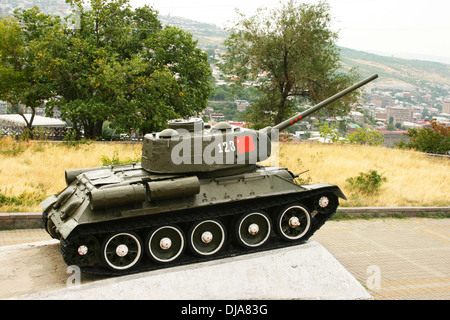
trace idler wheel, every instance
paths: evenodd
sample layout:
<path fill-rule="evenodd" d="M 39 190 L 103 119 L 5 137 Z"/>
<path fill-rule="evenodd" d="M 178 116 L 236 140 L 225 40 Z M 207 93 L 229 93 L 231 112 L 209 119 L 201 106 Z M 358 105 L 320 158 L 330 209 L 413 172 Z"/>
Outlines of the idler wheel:
<path fill-rule="evenodd" d="M 247 248 L 257 247 L 263 245 L 269 238 L 271 231 L 271 224 L 270 219 L 265 213 L 259 212 L 254 212 L 252 213 L 244 214 L 236 221 L 235 226 L 235 234 L 237 242 L 244 247 Z"/>
<path fill-rule="evenodd" d="M 311 227 L 311 216 L 309 212 L 306 208 L 301 205 L 292 205 L 285 208 L 278 214 L 276 222 L 276 230 L 279 235 L 283 239 L 287 241 L 293 241 L 302 239 L 308 232 Z"/>
<path fill-rule="evenodd" d="M 120 233 L 113 234 L 106 238 L 102 247 L 102 256 L 103 260 L 110 269 L 115 270 L 125 270 L 129 269 L 138 263 L 142 257 L 143 253 L 142 246 L 142 242 L 137 234 L 130 232 L 126 232 Z"/>
<path fill-rule="evenodd" d="M 314 201 L 314 210 L 318 212 L 319 213 L 324 213 L 326 214 L 332 212 L 336 210 L 338 204 L 338 200 L 337 196 L 332 193 L 327 192 L 317 196 Z"/>
<path fill-rule="evenodd" d="M 189 246 L 193 253 L 199 256 L 207 256 L 212 255 L 216 253 L 224 247 L 225 241 L 225 228 L 221 222 L 217 220 L 206 220 L 194 224 L 189 234 Z"/>
<path fill-rule="evenodd" d="M 146 241 L 147 245 L 147 253 L 150 258 L 155 262 L 160 263 L 165 263 L 173 261 L 179 257 L 182 253 L 185 247 L 185 239 L 184 235 L 182 231 L 178 226 L 164 226 L 151 231 L 148 236 Z"/>

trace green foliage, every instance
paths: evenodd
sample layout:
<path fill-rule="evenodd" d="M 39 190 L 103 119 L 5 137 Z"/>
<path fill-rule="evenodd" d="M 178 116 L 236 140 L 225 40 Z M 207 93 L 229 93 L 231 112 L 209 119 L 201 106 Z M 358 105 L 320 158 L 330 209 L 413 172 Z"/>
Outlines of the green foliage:
<path fill-rule="evenodd" d="M 119 157 L 119 152 L 117 148 L 113 151 L 112 159 L 105 155 L 102 155 L 101 158 L 102 166 L 111 165 L 118 165 L 123 164 L 136 163 L 141 161 L 141 154 L 138 152 L 135 153 L 135 157 L 133 158 L 128 158 L 124 160 L 120 160 Z"/>
<path fill-rule="evenodd" d="M 9 102 L 15 112 L 22 116 L 28 128 L 30 135 L 32 134 L 32 123 L 34 119 L 36 108 L 40 106 L 51 94 L 45 84 L 40 81 L 36 75 L 36 68 L 34 62 L 40 52 L 32 44 L 52 33 L 54 27 L 60 23 L 59 17 L 53 17 L 40 12 L 36 6 L 31 9 L 22 11 L 16 11 L 13 17 L 9 16 L 0 20 L 0 99 Z M 19 106 L 22 103 L 31 109 L 32 116 L 29 120 L 23 116 L 24 112 Z"/>
<path fill-rule="evenodd" d="M 358 176 L 349 178 L 346 180 L 350 189 L 358 192 L 362 194 L 370 195 L 377 194 L 382 184 L 387 181 L 387 178 L 375 170 L 370 170 L 368 173 L 360 172 Z"/>
<path fill-rule="evenodd" d="M 331 18 L 329 12 L 329 5 L 323 1 L 316 4 L 300 4 L 294 1 L 281 3 L 281 7 L 271 10 L 259 9 L 257 14 L 251 17 L 240 14 L 240 19 L 235 26 L 227 30 L 231 36 L 225 41 L 228 52 L 225 63 L 222 68 L 226 74 L 234 74 L 239 78 L 239 82 L 250 81 L 258 81 L 258 87 L 263 94 L 260 100 L 254 104 L 250 118 L 258 127 L 278 123 L 292 115 L 297 104 L 307 102 L 317 103 L 347 87 L 359 77 L 352 69 L 348 75 L 337 72 L 341 67 L 339 49 L 334 45 L 338 35 L 331 29 Z M 351 104 L 356 101 L 357 93 L 353 93 L 334 103 L 327 109 L 330 113 L 339 114 L 348 112 Z M 264 73 L 266 77 L 259 77 Z"/>
<path fill-rule="evenodd" d="M 0 154 L 8 156 L 16 156 L 24 152 L 25 148 L 22 143 L 19 142 L 11 138 L 7 137 L 5 138 L 0 138 Z"/>
<path fill-rule="evenodd" d="M 341 137 L 338 130 L 338 125 L 334 124 L 330 125 L 327 121 L 323 125 L 319 126 L 319 133 L 321 138 L 326 139 L 330 139 L 332 143 L 334 143 L 339 142 L 339 141 Z"/>
<path fill-rule="evenodd" d="M 340 142 L 344 143 L 357 144 L 376 146 L 382 145 L 384 141 L 383 135 L 377 132 L 370 128 L 358 128 L 357 131 L 347 134 L 345 138 L 342 138 L 339 132 L 340 125 L 334 124 L 329 124 L 328 122 L 324 122 L 323 124 L 319 126 L 319 133 L 322 138 L 331 140 L 332 143 Z"/>
<path fill-rule="evenodd" d="M 450 154 L 450 126 L 443 124 L 439 124 L 433 119 L 428 125 L 418 129 L 414 128 L 410 128 L 405 135 L 410 137 L 412 139 L 408 142 L 401 142 L 398 146 L 401 148 L 412 148 L 423 152 L 435 154 Z"/>
<path fill-rule="evenodd" d="M 346 138 L 349 143 L 352 144 L 360 144 L 374 146 L 378 146 L 383 144 L 384 140 L 384 138 L 382 134 L 378 133 L 372 129 L 368 128 L 358 128 L 357 131 L 347 134 Z"/>
<path fill-rule="evenodd" d="M 40 191 L 32 192 L 25 192 L 27 191 L 22 192 L 19 196 L 8 196 L 1 192 L 0 193 L 0 207 L 3 206 L 31 206 L 37 203 L 39 203 L 43 201 L 47 196 L 41 189 Z"/>
<path fill-rule="evenodd" d="M 311 184 L 312 182 L 312 177 L 310 176 L 302 177 L 301 175 L 294 179 L 294 183 L 298 185 L 304 185 Z"/>
<path fill-rule="evenodd" d="M 58 107 L 62 116 L 76 131 L 76 140 L 83 136 L 91 140 L 101 136 L 103 122 L 110 118 L 112 128 L 122 132 L 139 131 L 144 134 L 165 127 L 168 119 L 189 116 L 204 109 L 212 88 L 209 78 L 211 74 L 206 54 L 197 48 L 191 34 L 175 27 L 163 27 L 158 19 L 158 12 L 147 6 L 132 9 L 128 0 L 67 0 L 72 6 L 72 14 L 63 23 L 59 18 L 40 13 L 37 7 L 27 10 L 17 11 L 15 18 L 0 19 L 0 99 L 15 103 L 22 102 L 31 107 L 39 105 L 43 99 L 47 100 L 46 111 L 50 114 L 54 107 Z M 73 19 L 78 20 L 74 29 L 70 24 Z"/>
<path fill-rule="evenodd" d="M 63 138 L 63 145 L 65 145 L 67 147 L 75 147 L 75 148 L 81 145 L 91 144 L 92 142 L 92 140 L 84 139 L 86 138 L 78 139 L 77 140 L 77 135 L 76 130 L 75 130 L 71 128 L 71 129 L 68 130 L 66 134 Z"/>
<path fill-rule="evenodd" d="M 226 101 L 245 100 L 251 102 L 257 102 L 260 98 L 261 94 L 256 88 L 252 87 L 240 87 L 224 85 L 219 85 L 221 86 L 216 86 L 211 96 L 211 100 L 220 101 Z"/>
<path fill-rule="evenodd" d="M 50 132 L 44 127 L 35 127 L 33 130 L 33 138 L 37 140 L 44 141 L 45 141 L 48 139 L 49 135 Z"/>

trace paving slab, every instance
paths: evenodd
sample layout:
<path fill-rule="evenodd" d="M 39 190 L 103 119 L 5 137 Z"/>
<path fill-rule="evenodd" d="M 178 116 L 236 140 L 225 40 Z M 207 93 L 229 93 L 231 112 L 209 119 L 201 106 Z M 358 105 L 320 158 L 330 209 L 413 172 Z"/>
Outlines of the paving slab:
<path fill-rule="evenodd" d="M 69 287 L 53 291 L 45 291 L 9 297 L 13 299 L 67 299 L 94 300 L 99 299 L 138 300 L 142 299 L 173 300 L 242 300 L 265 299 L 371 299 L 371 295 L 364 288 L 321 244 L 315 241 L 310 241 L 305 244 L 281 249 L 235 257 L 191 265 L 183 266 L 131 275 L 100 280 L 86 284 L 77 284 L 77 281 L 69 281 Z"/>
<path fill-rule="evenodd" d="M 344 221 L 329 221 L 310 239 L 319 243 L 363 285 L 375 300 L 450 300 L 450 219 L 412 218 L 399 219 L 387 218 L 365 220 L 361 219 Z M 0 231 L 0 299 L 46 290 L 53 291 L 66 288 L 66 282 L 68 278 L 67 267 L 61 257 L 58 240 L 44 246 L 35 247 L 37 242 L 21 245 L 10 245 L 16 243 L 24 243 L 32 241 L 49 240 L 50 236 L 42 229 Z M 82 274 L 81 283 L 86 284 L 106 278 L 97 276 Z"/>
<path fill-rule="evenodd" d="M 380 219 L 337 221 L 328 221 L 311 239 L 320 242 L 359 281 L 366 287 L 375 300 L 450 300 L 450 219 L 410 218 L 403 219 L 381 218 Z"/>

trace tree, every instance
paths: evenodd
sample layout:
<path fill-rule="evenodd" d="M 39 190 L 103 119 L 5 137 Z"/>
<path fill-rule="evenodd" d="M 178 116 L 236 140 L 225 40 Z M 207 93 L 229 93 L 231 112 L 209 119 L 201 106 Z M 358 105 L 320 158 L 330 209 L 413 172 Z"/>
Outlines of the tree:
<path fill-rule="evenodd" d="M 325 141 L 330 141 L 333 143 L 340 142 L 338 141 L 342 138 L 341 137 L 339 133 L 337 124 L 331 124 L 331 127 L 329 122 L 325 122 L 323 125 L 319 126 L 319 133 L 321 138 Z"/>
<path fill-rule="evenodd" d="M 361 144 L 373 146 L 378 146 L 383 144 L 384 142 L 384 136 L 381 134 L 370 128 L 358 128 L 357 130 L 351 133 L 347 134 L 346 138 L 349 143 L 352 144 Z"/>
<path fill-rule="evenodd" d="M 438 124 L 435 120 L 431 120 L 428 125 L 421 128 L 409 128 L 407 133 L 404 134 L 412 139 L 408 142 L 404 142 L 400 143 L 399 148 L 412 148 L 422 152 L 430 153 L 435 154 L 450 154 L 450 126 L 443 124 Z"/>
<path fill-rule="evenodd" d="M 79 137 L 83 133 L 86 138 L 95 138 L 101 136 L 102 123 L 109 118 L 111 126 L 122 132 L 129 132 L 135 130 L 145 133 L 163 128 L 169 119 L 188 116 L 204 108 L 211 90 L 209 79 L 211 73 L 206 55 L 197 48 L 191 34 L 174 27 L 163 27 L 157 17 L 158 13 L 148 6 L 132 9 L 127 0 L 90 0 L 90 9 L 83 9 L 84 0 L 70 0 L 74 10 L 71 18 L 76 17 L 80 24 L 74 29 L 65 24 L 51 35 L 34 44 L 34 50 L 40 50 L 40 55 L 35 64 L 36 73 L 52 92 L 52 97 L 47 104 L 49 110 L 56 106 L 60 109 L 63 118 L 69 121 L 77 132 Z"/>
<path fill-rule="evenodd" d="M 41 13 L 36 6 L 31 9 L 23 11 L 16 11 L 13 17 L 8 16 L 0 20 L 0 99 L 7 101 L 12 107 L 17 114 L 21 115 L 25 122 L 29 131 L 32 132 L 32 126 L 36 111 L 36 108 L 42 105 L 45 99 L 49 97 L 49 93 L 44 85 L 35 76 L 34 60 L 39 52 L 32 49 L 32 43 L 42 38 L 53 32 L 53 28 L 60 23 L 59 18 Z M 31 109 L 31 117 L 27 118 L 24 114 L 26 111 L 19 107 L 20 103 Z"/>
<path fill-rule="evenodd" d="M 239 19 L 235 26 L 229 29 L 230 37 L 225 41 L 228 51 L 223 69 L 225 73 L 237 76 L 240 83 L 247 81 L 258 81 L 259 89 L 263 92 L 263 96 L 254 106 L 252 110 L 252 120 L 262 126 L 276 124 L 292 115 L 298 102 L 306 102 L 317 103 L 334 94 L 355 82 L 358 76 L 354 70 L 347 74 L 343 74 L 338 71 L 341 67 L 339 51 L 335 44 L 338 35 L 330 29 L 331 19 L 329 13 L 329 4 L 320 1 L 317 5 L 301 4 L 291 1 L 281 5 L 281 7 L 270 11 L 266 9 L 259 9 L 256 15 L 248 17 L 238 12 Z M 332 110 L 331 114 L 342 114 L 348 112 L 352 103 L 356 101 L 357 94 L 353 93 L 330 106 L 328 110 Z M 268 77 L 260 77 L 266 73 Z"/>

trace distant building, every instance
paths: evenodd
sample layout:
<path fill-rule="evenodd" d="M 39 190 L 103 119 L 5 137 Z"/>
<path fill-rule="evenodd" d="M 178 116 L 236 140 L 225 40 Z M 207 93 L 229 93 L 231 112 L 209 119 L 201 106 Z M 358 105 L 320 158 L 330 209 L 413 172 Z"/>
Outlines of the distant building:
<path fill-rule="evenodd" d="M 246 111 L 246 110 L 249 106 L 250 105 L 248 101 L 244 100 L 236 100 L 237 109 L 239 112 L 243 112 Z"/>
<path fill-rule="evenodd" d="M 382 108 L 380 107 L 385 107 L 393 103 L 393 100 L 391 96 L 389 95 L 376 95 L 372 97 L 370 101 L 372 103 L 377 107 Z"/>
<path fill-rule="evenodd" d="M 377 130 L 378 133 L 383 135 L 384 139 L 383 145 L 387 147 L 393 147 L 397 144 L 401 142 L 402 140 L 405 142 L 409 142 L 410 138 L 410 137 L 404 135 L 405 131 L 397 131 Z"/>
<path fill-rule="evenodd" d="M 388 107 L 386 108 L 387 114 L 387 120 L 389 121 L 392 116 L 393 119 L 395 124 L 396 123 L 400 123 L 405 121 L 410 122 L 414 121 L 413 120 L 413 116 L 414 110 L 410 108 L 392 107 Z"/>
<path fill-rule="evenodd" d="M 372 111 L 372 115 L 375 120 L 380 121 L 387 122 L 387 114 L 386 109 L 382 108 L 376 108 Z"/>
<path fill-rule="evenodd" d="M 59 119 L 54 118 L 50 118 L 36 115 L 33 121 L 32 126 L 38 133 L 42 135 L 41 137 L 50 140 L 62 140 L 67 132 L 67 123 Z M 0 131 L 2 135 L 21 136 L 19 135 L 23 134 L 26 128 L 26 123 L 22 116 L 18 114 L 2 114 L 0 117 Z M 31 118 L 31 114 L 23 114 L 29 122 Z"/>
<path fill-rule="evenodd" d="M 44 127 L 49 128 L 54 127 L 62 128 L 67 127 L 67 123 L 59 119 L 54 118 L 50 118 L 36 115 L 31 126 L 36 127 Z M 26 127 L 26 123 L 22 116 L 18 114 L 5 114 L 0 116 L 0 127 L 5 126 L 9 126 L 13 125 Z M 24 114 L 29 122 L 31 118 L 31 114 Z"/>
<path fill-rule="evenodd" d="M 450 100 L 447 100 L 447 99 L 443 101 L 442 109 L 442 113 L 449 114 L 450 114 Z"/>
<path fill-rule="evenodd" d="M 437 122 L 435 123 L 441 124 L 450 125 L 450 120 L 445 117 L 433 117 L 433 120 Z"/>
<path fill-rule="evenodd" d="M 205 110 L 203 111 L 205 115 L 208 115 L 214 112 L 214 108 L 213 107 L 207 106 Z"/>
<path fill-rule="evenodd" d="M 5 101 L 0 100 L 0 114 L 6 114 L 7 112 L 7 102 Z"/>
<path fill-rule="evenodd" d="M 402 126 L 408 129 L 409 128 L 420 128 L 424 125 L 417 124 L 419 123 L 409 122 L 406 121 L 402 123 Z"/>
<path fill-rule="evenodd" d="M 371 102 L 375 107 L 381 108 L 383 105 L 383 101 L 379 98 L 373 98 L 372 97 Z"/>
<path fill-rule="evenodd" d="M 356 131 L 361 128 L 358 124 L 353 123 L 349 123 L 347 126 L 347 131 L 351 133 Z"/>
<path fill-rule="evenodd" d="M 40 8 L 41 12 L 48 14 L 57 15 L 64 17 L 70 14 L 70 5 L 63 0 L 3 0 L 0 4 L 0 13 L 12 15 L 15 9 L 29 9 L 36 5 Z"/>
<path fill-rule="evenodd" d="M 210 117 L 211 122 L 220 122 L 225 120 L 225 117 L 223 113 L 212 113 L 211 112 Z"/>
<path fill-rule="evenodd" d="M 355 111 L 351 111 L 349 115 L 352 120 L 356 123 L 362 125 L 364 122 L 364 114 L 360 113 L 362 112 Z"/>

